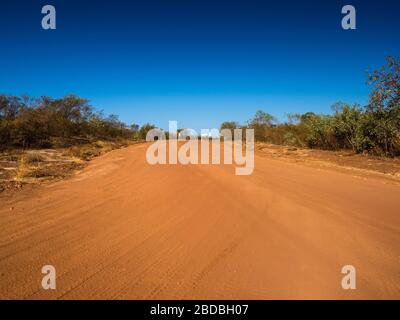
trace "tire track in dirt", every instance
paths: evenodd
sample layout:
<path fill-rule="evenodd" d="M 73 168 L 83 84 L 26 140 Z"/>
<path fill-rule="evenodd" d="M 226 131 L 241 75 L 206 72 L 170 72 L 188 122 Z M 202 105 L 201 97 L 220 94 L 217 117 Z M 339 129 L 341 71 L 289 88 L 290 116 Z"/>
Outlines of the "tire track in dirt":
<path fill-rule="evenodd" d="M 256 167 L 252 176 L 235 176 L 233 165 L 163 166 L 149 166 L 145 160 L 146 145 L 138 145 L 117 150 L 96 159 L 77 176 L 34 190 L 31 195 L 23 193 L 0 208 L 0 298 L 67 299 L 164 299 L 185 298 L 189 299 L 240 298 L 260 299 L 275 298 L 362 298 L 400 299 L 399 257 L 400 253 L 400 188 L 370 176 L 362 178 L 331 170 L 323 170 L 279 160 L 273 160 L 256 151 Z M 357 268 L 357 291 L 350 292 L 340 289 L 341 266 L 351 263 Z M 41 266 L 54 263 L 57 270 L 57 291 L 41 290 Z"/>

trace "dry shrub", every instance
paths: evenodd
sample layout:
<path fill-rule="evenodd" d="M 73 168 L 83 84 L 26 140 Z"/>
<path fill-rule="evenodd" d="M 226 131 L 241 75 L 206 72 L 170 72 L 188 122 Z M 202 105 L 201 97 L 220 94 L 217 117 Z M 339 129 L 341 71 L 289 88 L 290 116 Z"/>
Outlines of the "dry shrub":
<path fill-rule="evenodd" d="M 17 181 L 21 181 L 25 178 L 29 176 L 32 170 L 31 165 L 36 166 L 40 163 L 44 162 L 45 161 L 45 157 L 38 152 L 31 152 L 23 154 L 22 154 L 20 158 L 17 163 L 17 169 L 15 179 Z"/>
<path fill-rule="evenodd" d="M 93 158 L 102 154 L 102 148 L 95 144 L 91 145 L 82 145 L 74 146 L 68 149 L 68 154 L 79 159 L 81 159 L 87 161 Z"/>
<path fill-rule="evenodd" d="M 29 168 L 25 158 L 23 155 L 18 162 L 18 165 L 15 178 L 16 181 L 22 181 L 24 177 L 26 177 L 29 172 Z"/>
<path fill-rule="evenodd" d="M 24 160 L 26 164 L 35 164 L 46 161 L 45 160 L 45 157 L 38 152 L 31 152 L 24 154 L 22 157 Z"/>

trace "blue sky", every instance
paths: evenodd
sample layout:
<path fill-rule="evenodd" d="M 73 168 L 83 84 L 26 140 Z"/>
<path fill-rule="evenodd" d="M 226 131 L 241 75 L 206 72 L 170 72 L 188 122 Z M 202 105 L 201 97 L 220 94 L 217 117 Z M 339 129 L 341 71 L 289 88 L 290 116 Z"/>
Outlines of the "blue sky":
<path fill-rule="evenodd" d="M 182 0 L 102 1 L 50 0 L 42 1 L 2 0 L 0 15 L 0 93 L 58 96 L 75 93 L 89 99 L 96 108 L 119 115 L 126 123 L 140 123 L 151 122 L 163 128 L 168 127 L 168 120 L 178 120 L 179 127 L 190 127 L 195 129 L 217 127 L 224 120 L 245 122 L 259 109 L 272 113 L 282 120 L 287 113 L 312 111 L 317 112 L 329 112 L 332 104 L 337 101 L 367 103 L 370 89 L 366 84 L 366 71 L 383 65 L 386 55 L 400 56 L 400 3 L 395 0 L 262 1 Z M 357 31 L 344 31 L 341 27 L 341 7 L 346 4 L 353 4 L 357 10 Z M 46 4 L 55 5 L 57 12 L 57 30 L 47 32 L 41 28 L 41 7 Z"/>

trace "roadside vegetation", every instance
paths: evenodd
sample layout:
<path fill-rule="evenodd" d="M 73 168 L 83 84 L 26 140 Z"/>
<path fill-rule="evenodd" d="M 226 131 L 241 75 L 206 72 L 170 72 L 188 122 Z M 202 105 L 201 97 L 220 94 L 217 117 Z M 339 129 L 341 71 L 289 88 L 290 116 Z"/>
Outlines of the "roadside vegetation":
<path fill-rule="evenodd" d="M 351 150 L 357 153 L 366 153 L 375 155 L 392 157 L 400 155 L 400 61 L 392 57 L 388 57 L 386 66 L 369 74 L 368 83 L 373 86 L 368 106 L 352 105 L 341 102 L 336 103 L 332 108 L 332 114 L 317 114 L 310 112 L 303 114 L 289 114 L 287 122 L 279 123 L 273 115 L 263 111 L 258 111 L 252 119 L 245 125 L 240 125 L 236 122 L 225 122 L 221 125 L 221 129 L 247 128 L 254 128 L 256 141 L 288 146 L 313 148 L 327 150 Z"/>
<path fill-rule="evenodd" d="M 48 97 L 33 98 L 26 96 L 15 96 L 0 94 L 0 151 L 12 148 L 56 148 L 91 143 L 99 140 L 110 141 L 127 140 L 125 139 L 137 140 L 143 137 L 148 125 L 142 128 L 137 125 L 128 126 L 119 120 L 116 115 L 104 116 L 102 112 L 95 111 L 86 99 L 73 95 L 68 95 L 59 99 L 55 99 Z"/>
<path fill-rule="evenodd" d="M 39 184 L 46 181 L 57 179 L 64 178 L 83 168 L 89 160 L 113 150 L 125 147 L 131 144 L 137 143 L 140 141 L 118 139 L 113 141 L 99 140 L 89 143 L 72 145 L 68 147 L 60 148 L 24 149 L 17 148 L 15 149 L 8 149 L 0 154 L 0 192 L 8 190 L 20 189 L 26 185 Z"/>
<path fill-rule="evenodd" d="M 26 96 L 16 96 L 0 94 L 0 191 L 15 187 L 19 188 L 25 183 L 33 183 L 65 176 L 82 167 L 86 161 L 114 149 L 145 140 L 148 131 L 156 127 L 148 122 L 141 126 L 134 124 L 129 126 L 120 121 L 116 115 L 105 116 L 90 105 L 88 100 L 71 94 L 59 99 L 47 97 L 34 98 Z M 368 82 L 372 87 L 368 106 L 352 105 L 341 102 L 335 103 L 330 114 L 318 114 L 311 112 L 300 114 L 290 114 L 285 122 L 281 123 L 272 115 L 264 111 L 257 111 L 254 117 L 244 125 L 234 122 L 223 122 L 221 129 L 249 128 L 254 129 L 256 142 L 287 146 L 294 148 L 306 148 L 328 150 L 343 150 L 358 154 L 367 154 L 379 156 L 394 157 L 400 156 L 400 61 L 390 56 L 385 66 L 369 74 Z"/>
<path fill-rule="evenodd" d="M 15 96 L 0 94 L 0 192 L 9 189 L 21 188 L 24 184 L 35 183 L 56 178 L 62 178 L 83 167 L 86 161 L 112 150 L 143 140 L 146 136 L 147 131 L 155 126 L 148 124 L 141 127 L 135 124 L 128 126 L 119 120 L 116 115 L 105 116 L 93 108 L 86 99 L 73 95 L 68 95 L 60 99 L 55 99 L 48 97 L 33 98 L 26 96 Z"/>

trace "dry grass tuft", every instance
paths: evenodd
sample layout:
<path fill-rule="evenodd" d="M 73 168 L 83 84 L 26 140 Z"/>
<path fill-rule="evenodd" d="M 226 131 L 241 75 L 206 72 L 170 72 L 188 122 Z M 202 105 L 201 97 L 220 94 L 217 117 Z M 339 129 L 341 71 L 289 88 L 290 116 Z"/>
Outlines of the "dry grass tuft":
<path fill-rule="evenodd" d="M 99 141 L 101 140 L 90 143 L 76 145 L 71 147 L 56 149 L 30 150 L 26 151 L 20 150 L 14 150 L 13 153 L 0 153 L 0 192 L 7 190 L 16 190 L 22 188 L 22 185 L 27 185 L 36 184 L 55 179 L 66 177 L 83 168 L 87 162 L 93 158 L 101 155 L 118 148 L 128 146 L 132 142 L 123 140 L 111 141 Z"/>
<path fill-rule="evenodd" d="M 24 160 L 26 164 L 35 164 L 46 161 L 45 160 L 45 157 L 38 152 L 31 152 L 24 154 L 22 157 Z"/>
<path fill-rule="evenodd" d="M 15 180 L 19 182 L 23 180 L 27 175 L 29 171 L 28 164 L 26 161 L 26 160 L 25 156 L 22 156 L 18 162 L 18 166 L 16 171 Z"/>

